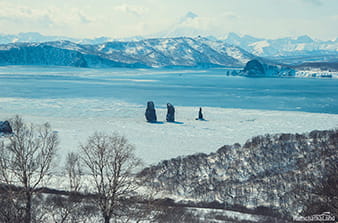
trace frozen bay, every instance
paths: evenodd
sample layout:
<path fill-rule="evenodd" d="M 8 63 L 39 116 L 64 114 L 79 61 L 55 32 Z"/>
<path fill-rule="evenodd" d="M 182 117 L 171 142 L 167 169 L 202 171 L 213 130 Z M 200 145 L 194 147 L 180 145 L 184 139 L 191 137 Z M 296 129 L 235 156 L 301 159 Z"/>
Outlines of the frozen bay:
<path fill-rule="evenodd" d="M 259 134 L 286 132 L 304 132 L 313 130 L 334 128 L 338 126 L 338 79 L 262 78 L 227 77 L 224 70 L 175 70 L 153 69 L 149 70 L 129 69 L 85 69 L 54 67 L 14 67 L 0 67 L 0 121 L 9 118 L 16 114 L 22 115 L 26 121 L 37 123 L 48 121 L 59 134 L 61 141 L 61 151 L 76 150 L 79 144 L 95 131 L 117 131 L 126 136 L 136 148 L 137 154 L 148 163 L 155 163 L 160 160 L 198 152 L 210 153 L 216 150 L 223 145 L 237 142 L 244 143 L 246 139 Z M 144 117 L 145 105 L 148 100 L 153 100 L 156 106 L 158 119 L 164 123 L 158 124 L 146 123 Z M 166 102 L 172 103 L 176 108 L 176 123 L 165 123 Z M 200 105 L 207 121 L 195 121 Z"/>

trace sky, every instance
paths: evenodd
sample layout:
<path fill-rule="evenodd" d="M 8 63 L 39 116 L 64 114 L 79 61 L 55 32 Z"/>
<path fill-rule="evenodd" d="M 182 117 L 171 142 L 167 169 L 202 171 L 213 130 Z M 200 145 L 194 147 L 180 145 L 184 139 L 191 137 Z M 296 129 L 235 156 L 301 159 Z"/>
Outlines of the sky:
<path fill-rule="evenodd" d="M 16 34 L 22 32 L 38 32 L 44 35 L 53 35 L 80 38 L 91 38 L 105 36 L 115 38 L 122 38 L 135 36 L 174 35 L 174 34 L 191 35 L 199 34 L 205 36 L 211 35 L 221 38 L 225 37 L 230 31 L 243 35 L 250 35 L 262 38 L 277 38 L 291 36 L 309 35 L 313 38 L 324 40 L 332 40 L 338 38 L 338 0 L 0 0 L 0 34 Z"/>

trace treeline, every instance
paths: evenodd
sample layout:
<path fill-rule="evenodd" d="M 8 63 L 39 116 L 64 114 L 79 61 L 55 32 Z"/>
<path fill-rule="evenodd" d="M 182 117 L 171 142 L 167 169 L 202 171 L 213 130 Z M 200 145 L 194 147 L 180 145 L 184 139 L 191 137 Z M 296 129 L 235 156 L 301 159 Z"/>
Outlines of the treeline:
<path fill-rule="evenodd" d="M 215 152 L 208 154 L 203 153 L 179 157 L 164 161 L 144 169 L 139 174 L 139 178 L 154 179 L 147 182 L 150 186 L 177 196 L 186 201 L 195 200 L 211 202 L 220 201 L 224 209 L 229 209 L 233 207 L 242 212 L 246 212 L 237 207 L 263 207 L 274 211 L 278 209 L 279 215 L 292 217 L 299 215 L 306 216 L 328 212 L 338 218 L 338 149 L 338 130 L 314 131 L 302 134 L 280 134 L 257 136 L 247 141 L 244 145 L 236 144 L 229 146 L 224 146 Z"/>

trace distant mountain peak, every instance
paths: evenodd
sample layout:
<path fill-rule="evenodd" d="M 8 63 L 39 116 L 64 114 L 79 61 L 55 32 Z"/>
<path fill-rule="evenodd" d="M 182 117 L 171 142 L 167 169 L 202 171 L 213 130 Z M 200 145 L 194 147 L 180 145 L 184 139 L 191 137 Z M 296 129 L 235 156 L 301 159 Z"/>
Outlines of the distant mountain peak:
<path fill-rule="evenodd" d="M 228 39 L 240 39 L 241 37 L 237 34 L 233 32 L 229 32 L 227 38 Z"/>
<path fill-rule="evenodd" d="M 41 33 L 37 32 L 22 32 L 18 33 L 18 36 L 36 36 L 40 37 L 43 36 Z"/>
<path fill-rule="evenodd" d="M 190 11 L 188 12 L 180 19 L 180 23 L 183 23 L 187 21 L 187 20 L 194 19 L 198 17 L 198 15 Z"/>
<path fill-rule="evenodd" d="M 299 42 L 305 43 L 309 43 L 313 42 L 313 39 L 307 35 L 303 35 L 296 38 L 298 39 L 295 39 Z"/>

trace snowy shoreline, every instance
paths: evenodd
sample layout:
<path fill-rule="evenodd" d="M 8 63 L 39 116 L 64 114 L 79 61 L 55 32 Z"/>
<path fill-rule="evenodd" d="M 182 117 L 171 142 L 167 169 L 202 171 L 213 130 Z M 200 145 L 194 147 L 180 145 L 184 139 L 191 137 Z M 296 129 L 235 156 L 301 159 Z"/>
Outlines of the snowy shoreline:
<path fill-rule="evenodd" d="M 319 69 L 314 69 L 310 70 L 298 70 L 296 73 L 295 77 L 300 78 L 326 78 L 330 79 L 330 78 L 334 79 L 338 79 L 338 72 L 330 71 L 323 71 Z"/>
<path fill-rule="evenodd" d="M 81 143 L 85 143 L 87 137 L 96 131 L 115 132 L 125 136 L 136 149 L 136 155 L 143 159 L 146 165 L 155 164 L 161 160 L 174 158 L 181 155 L 188 155 L 196 153 L 208 153 L 213 152 L 224 145 L 236 143 L 242 143 L 254 136 L 259 135 L 278 133 L 301 133 L 316 130 L 334 129 L 338 127 L 338 115 L 334 114 L 313 113 L 289 111 L 250 110 L 244 109 L 231 109 L 211 107 L 203 107 L 203 111 L 206 121 L 199 121 L 194 119 L 197 117 L 198 107 L 176 107 L 176 123 L 169 123 L 165 122 L 166 108 L 156 108 L 159 123 L 155 124 L 146 123 L 144 116 L 145 107 L 136 105 L 120 104 L 110 111 L 112 116 L 103 115 L 95 117 L 87 114 L 72 115 L 68 116 L 66 114 L 54 116 L 47 114 L 33 114 L 28 111 L 25 113 L 18 112 L 26 122 L 30 122 L 38 124 L 49 122 L 54 130 L 57 131 L 60 137 L 60 147 L 59 156 L 62 161 L 68 151 L 76 151 Z M 3 109 L 0 112 L 0 120 L 4 120 L 12 117 L 16 115 Z"/>

